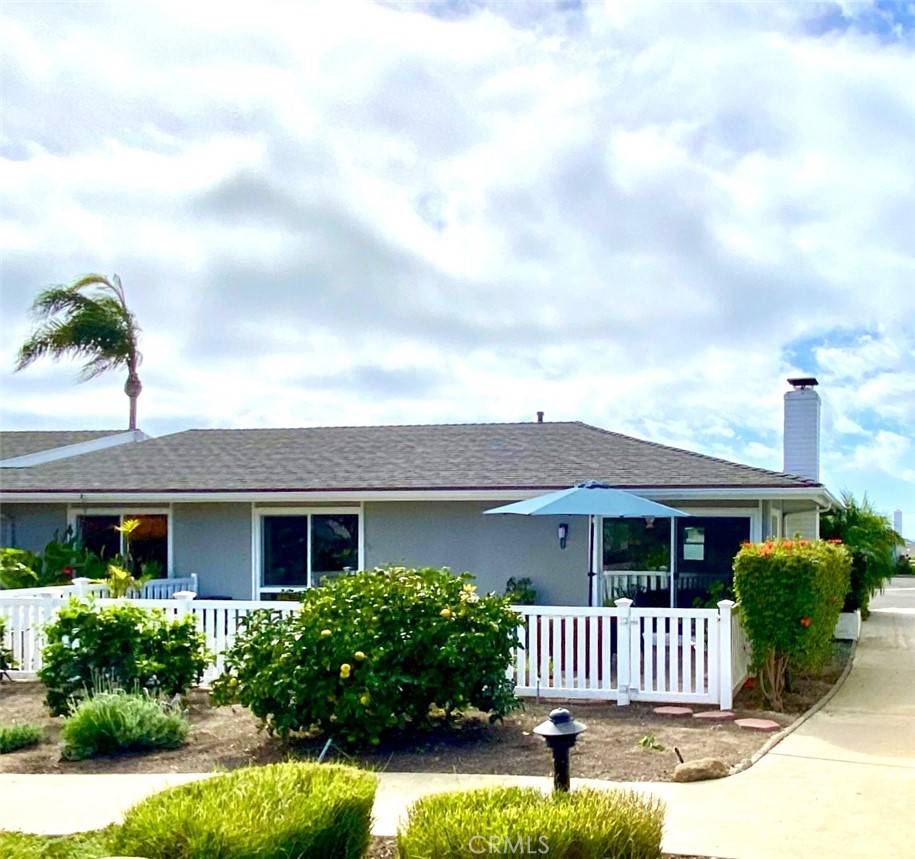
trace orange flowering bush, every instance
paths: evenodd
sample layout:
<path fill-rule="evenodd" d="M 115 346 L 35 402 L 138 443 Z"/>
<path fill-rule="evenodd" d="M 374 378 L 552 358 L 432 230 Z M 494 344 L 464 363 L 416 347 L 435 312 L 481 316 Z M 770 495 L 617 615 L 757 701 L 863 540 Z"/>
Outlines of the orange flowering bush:
<path fill-rule="evenodd" d="M 766 700 L 773 709 L 780 710 L 787 670 L 812 671 L 820 667 L 830 655 L 834 630 L 849 584 L 851 557 L 845 547 L 836 543 L 795 538 L 744 544 L 734 560 L 735 589 L 741 608 L 744 626 L 751 641 L 753 654 L 753 667 Z"/>

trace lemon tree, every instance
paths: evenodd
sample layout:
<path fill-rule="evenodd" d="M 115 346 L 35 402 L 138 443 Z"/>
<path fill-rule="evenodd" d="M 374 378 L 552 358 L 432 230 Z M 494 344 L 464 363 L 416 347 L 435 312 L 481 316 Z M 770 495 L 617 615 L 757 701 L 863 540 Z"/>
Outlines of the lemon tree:
<path fill-rule="evenodd" d="M 478 594 L 469 574 L 455 575 L 446 569 L 387 567 L 340 577 L 305 593 L 300 611 L 280 618 L 269 610 L 250 614 L 232 649 L 226 653 L 226 671 L 212 686 L 216 703 L 241 703 L 262 719 L 271 733 L 322 732 L 347 745 L 378 744 L 385 737 L 406 730 L 427 728 L 472 707 L 499 718 L 519 706 L 506 673 L 518 642 L 519 617 L 510 607 L 508 598 Z"/>

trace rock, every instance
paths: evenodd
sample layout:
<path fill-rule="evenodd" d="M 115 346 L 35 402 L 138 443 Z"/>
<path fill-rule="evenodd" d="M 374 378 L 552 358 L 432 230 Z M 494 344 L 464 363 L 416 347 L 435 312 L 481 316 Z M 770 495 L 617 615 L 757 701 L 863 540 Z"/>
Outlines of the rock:
<path fill-rule="evenodd" d="M 710 758 L 703 758 L 679 764 L 674 771 L 673 778 L 674 782 L 691 782 L 721 778 L 729 775 L 729 767 L 718 759 Z"/>

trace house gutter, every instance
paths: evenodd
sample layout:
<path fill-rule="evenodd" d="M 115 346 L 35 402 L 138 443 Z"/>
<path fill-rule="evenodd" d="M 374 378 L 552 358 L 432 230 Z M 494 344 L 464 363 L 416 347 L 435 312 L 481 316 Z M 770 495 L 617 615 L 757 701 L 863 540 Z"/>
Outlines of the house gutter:
<path fill-rule="evenodd" d="M 118 491 L 108 490 L 86 491 L 30 491 L 0 490 L 0 501 L 7 503 L 147 503 L 160 504 L 168 502 L 211 503 L 268 503 L 277 502 L 286 503 L 396 501 L 482 501 L 489 502 L 519 500 L 535 497 L 556 487 L 519 489 L 504 488 L 492 489 L 453 489 L 381 490 L 375 489 L 337 490 L 331 489 L 278 491 L 274 490 L 212 491 Z M 823 486 L 813 487 L 655 488 L 627 489 L 635 494 L 651 500 L 709 501 L 807 500 L 820 504 L 835 504 L 839 503 Z"/>

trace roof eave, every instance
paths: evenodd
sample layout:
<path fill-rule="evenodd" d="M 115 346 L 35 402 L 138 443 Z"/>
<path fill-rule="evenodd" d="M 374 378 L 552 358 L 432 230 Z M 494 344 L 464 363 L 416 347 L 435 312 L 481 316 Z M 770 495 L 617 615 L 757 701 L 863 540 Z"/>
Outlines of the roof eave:
<path fill-rule="evenodd" d="M 562 486 L 522 487 L 433 487 L 417 489 L 377 488 L 340 489 L 324 488 L 309 490 L 244 490 L 154 491 L 146 490 L 122 491 L 109 489 L 85 491 L 59 490 L 0 490 L 0 501 L 8 503 L 96 503 L 240 502 L 244 503 L 269 502 L 299 503 L 337 501 L 440 501 L 479 500 L 484 501 L 519 500 L 566 487 Z M 809 499 L 825 506 L 835 506 L 839 503 L 823 485 L 802 486 L 728 487 L 625 487 L 651 500 L 689 500 L 704 501 Z"/>

